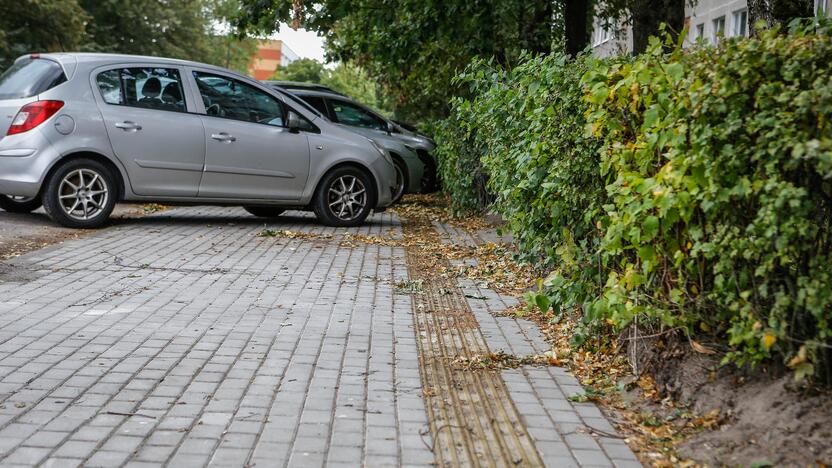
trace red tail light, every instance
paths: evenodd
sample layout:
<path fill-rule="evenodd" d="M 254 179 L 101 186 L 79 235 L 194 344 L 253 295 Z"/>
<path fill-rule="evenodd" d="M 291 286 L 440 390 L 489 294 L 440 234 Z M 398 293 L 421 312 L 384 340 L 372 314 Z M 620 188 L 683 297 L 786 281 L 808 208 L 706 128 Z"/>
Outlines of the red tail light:
<path fill-rule="evenodd" d="M 51 117 L 63 107 L 64 103 L 63 101 L 46 100 L 30 103 L 22 107 L 17 114 L 7 132 L 7 135 L 12 135 L 22 133 L 30 130 L 36 127 Z"/>

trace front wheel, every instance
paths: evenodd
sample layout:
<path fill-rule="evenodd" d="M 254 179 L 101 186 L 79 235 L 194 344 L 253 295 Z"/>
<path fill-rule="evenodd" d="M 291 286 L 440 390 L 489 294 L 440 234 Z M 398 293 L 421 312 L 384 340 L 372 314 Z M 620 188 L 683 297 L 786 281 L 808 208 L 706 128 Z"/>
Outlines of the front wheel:
<path fill-rule="evenodd" d="M 69 228 L 96 228 L 101 226 L 105 223 L 115 206 L 117 195 L 114 177 L 106 167 L 97 161 L 88 159 L 76 159 L 62 164 L 48 179 L 42 200 L 45 209 L 50 217 L 56 222 Z"/>
<path fill-rule="evenodd" d="M 251 214 L 258 217 L 267 218 L 275 218 L 280 216 L 285 210 L 281 208 L 267 207 L 249 206 L 245 206 L 244 209 Z"/>
<path fill-rule="evenodd" d="M 6 195 L 0 195 L 0 208 L 8 212 L 15 213 L 29 213 L 37 209 L 41 206 L 41 201 L 36 197 L 31 198 L 10 196 Z"/>
<path fill-rule="evenodd" d="M 394 163 L 396 174 L 396 187 L 393 196 L 393 203 L 398 202 L 402 198 L 405 193 L 409 183 L 407 168 L 404 162 L 395 159 Z"/>
<path fill-rule="evenodd" d="M 367 217 L 372 209 L 375 200 L 371 192 L 372 187 L 369 176 L 365 172 L 353 167 L 341 167 L 331 172 L 324 177 L 318 187 L 313 205 L 313 209 L 318 219 L 325 225 L 337 227 L 348 227 L 360 225 Z"/>

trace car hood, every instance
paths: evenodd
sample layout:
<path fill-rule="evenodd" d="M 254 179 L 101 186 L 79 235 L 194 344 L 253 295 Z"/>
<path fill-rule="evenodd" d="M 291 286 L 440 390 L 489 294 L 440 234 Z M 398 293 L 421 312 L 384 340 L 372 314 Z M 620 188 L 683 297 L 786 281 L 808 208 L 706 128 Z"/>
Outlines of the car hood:
<path fill-rule="evenodd" d="M 436 143 L 430 138 L 426 136 L 410 132 L 404 132 L 400 133 L 395 133 L 391 136 L 398 139 L 409 146 L 427 151 L 431 151 L 436 148 Z"/>
<path fill-rule="evenodd" d="M 337 124 L 342 128 L 361 135 L 374 141 L 379 145 L 389 151 L 400 153 L 409 153 L 414 152 L 407 147 L 410 145 L 395 136 L 383 131 L 366 128 L 343 125 L 344 124 Z"/>

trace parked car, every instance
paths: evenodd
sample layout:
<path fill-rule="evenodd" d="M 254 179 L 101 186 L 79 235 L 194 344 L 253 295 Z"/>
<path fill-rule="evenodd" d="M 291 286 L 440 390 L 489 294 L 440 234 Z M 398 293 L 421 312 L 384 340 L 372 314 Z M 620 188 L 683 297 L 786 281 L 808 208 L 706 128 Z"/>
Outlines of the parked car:
<path fill-rule="evenodd" d="M 391 136 L 389 132 L 380 130 L 380 128 L 345 126 L 349 130 L 360 134 L 374 141 L 391 155 L 396 169 L 396 186 L 393 197 L 393 203 L 398 202 L 405 193 L 419 193 L 421 189 L 421 180 L 423 176 L 424 166 L 419 156 L 413 148 L 405 144 L 400 140 Z M 291 92 L 290 95 L 298 104 L 311 110 L 322 118 L 329 119 L 325 115 L 298 96 Z M 276 90 L 286 92 L 283 88 L 277 87 Z"/>
<path fill-rule="evenodd" d="M 354 128 L 366 135 L 375 138 L 380 134 L 387 134 L 417 155 L 420 164 L 402 157 L 393 159 L 399 161 L 398 167 L 403 171 L 407 169 L 404 175 L 413 185 L 408 188 L 407 193 L 436 191 L 437 185 L 437 165 L 430 153 L 435 149 L 436 143 L 428 137 L 412 130 L 413 128 L 391 120 L 368 107 L 322 85 L 271 81 L 266 82 L 277 88 L 289 91 L 304 100 L 333 122 Z"/>
<path fill-rule="evenodd" d="M 124 55 L 59 53 L 22 56 L 0 78 L 0 195 L 0 206 L 8 211 L 29 212 L 43 205 L 50 217 L 62 225 L 77 228 L 101 227 L 118 201 L 188 204 L 240 205 L 256 216 L 276 217 L 286 209 L 312 209 L 321 222 L 334 226 L 353 226 L 362 223 L 373 209 L 382 210 L 393 202 L 396 172 L 392 157 L 375 142 L 332 123 L 290 99 L 288 94 L 226 69 L 188 61 Z"/>

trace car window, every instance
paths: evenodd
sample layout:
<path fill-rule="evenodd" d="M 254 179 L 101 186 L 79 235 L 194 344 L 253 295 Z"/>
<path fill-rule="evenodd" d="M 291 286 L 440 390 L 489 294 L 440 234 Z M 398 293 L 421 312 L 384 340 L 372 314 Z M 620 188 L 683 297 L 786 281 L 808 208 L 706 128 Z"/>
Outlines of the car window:
<path fill-rule="evenodd" d="M 109 104 L 170 111 L 185 112 L 186 107 L 180 74 L 177 69 L 157 68 L 123 68 L 106 71 L 98 74 L 96 80 L 104 101 Z"/>
<path fill-rule="evenodd" d="M 66 77 L 61 66 L 52 60 L 33 58 L 28 58 L 17 61 L 0 76 L 0 99 L 15 99 L 31 97 L 44 92 L 66 81 Z"/>
<path fill-rule="evenodd" d="M 387 126 L 385 121 L 362 108 L 356 105 L 340 100 L 330 99 L 333 112 L 338 122 L 346 125 L 376 129 L 381 130 L 386 130 Z"/>
<path fill-rule="evenodd" d="M 320 97 L 314 96 L 306 96 L 302 95 L 301 98 L 303 100 L 309 105 L 325 116 L 328 116 L 328 111 L 324 99 Z"/>
<path fill-rule="evenodd" d="M 195 71 L 194 74 L 207 114 L 212 116 L 276 126 L 285 126 L 285 109 L 279 101 L 267 93 L 254 87 L 236 80 L 216 75 Z"/>

